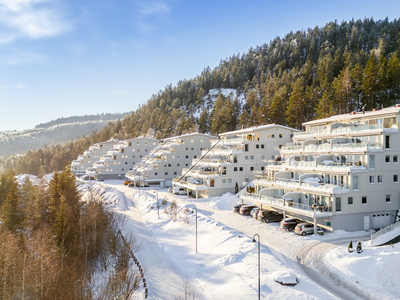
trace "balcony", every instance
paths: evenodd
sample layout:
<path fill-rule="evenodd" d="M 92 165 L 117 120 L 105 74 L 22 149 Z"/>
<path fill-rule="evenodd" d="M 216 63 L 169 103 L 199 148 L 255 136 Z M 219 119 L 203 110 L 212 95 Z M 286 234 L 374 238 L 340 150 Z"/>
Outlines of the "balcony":
<path fill-rule="evenodd" d="M 308 205 L 291 201 L 289 201 L 279 198 L 270 197 L 262 195 L 253 194 L 245 192 L 240 193 L 240 198 L 245 201 L 258 202 L 262 204 L 265 204 L 274 208 L 288 211 L 296 214 L 313 217 L 315 218 L 328 217 L 332 216 L 332 209 L 329 205 L 328 207 L 324 206 L 319 206 L 315 207 Z"/>
<path fill-rule="evenodd" d="M 324 195 L 328 195 L 346 193 L 350 191 L 350 186 L 344 184 L 340 185 L 327 183 L 323 183 L 311 182 L 296 180 L 292 179 L 278 178 L 274 180 L 270 178 L 260 175 L 256 175 L 254 180 L 254 184 L 259 185 L 271 187 L 277 187 L 283 189 L 289 189 L 293 191 L 299 191 L 312 193 L 316 193 Z"/>
<path fill-rule="evenodd" d="M 203 170 L 197 170 L 191 169 L 193 170 L 188 171 L 189 169 L 188 168 L 184 168 L 183 170 L 182 168 L 182 174 L 186 174 L 186 176 L 202 177 L 213 176 L 219 176 L 220 174 L 221 173 L 217 170 L 214 170 L 214 168 L 211 168 Z M 189 173 L 186 173 L 187 172 Z"/>

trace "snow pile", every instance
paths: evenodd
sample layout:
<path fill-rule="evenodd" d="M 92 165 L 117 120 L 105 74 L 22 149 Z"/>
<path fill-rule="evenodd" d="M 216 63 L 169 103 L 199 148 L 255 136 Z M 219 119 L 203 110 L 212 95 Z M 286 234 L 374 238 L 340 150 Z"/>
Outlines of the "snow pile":
<path fill-rule="evenodd" d="M 232 210 L 234 205 L 241 203 L 241 200 L 234 195 L 230 193 L 227 193 L 221 196 L 210 198 L 210 201 L 208 202 L 208 206 L 216 210 Z"/>
<path fill-rule="evenodd" d="M 375 238 L 374 239 L 371 244 L 371 246 L 377 246 L 385 243 L 399 236 L 400 236 L 400 227 L 396 227 L 398 228 L 394 228 L 393 230 L 386 233 Z"/>
<path fill-rule="evenodd" d="M 339 275 L 344 282 L 355 283 L 363 290 L 373 298 L 384 300 L 385 299 L 398 299 L 400 296 L 399 280 L 400 276 L 400 244 L 394 244 L 393 246 L 373 247 L 363 244 L 363 252 L 359 254 L 355 252 L 349 253 L 345 247 L 337 247 L 325 255 L 325 263 L 334 273 Z"/>

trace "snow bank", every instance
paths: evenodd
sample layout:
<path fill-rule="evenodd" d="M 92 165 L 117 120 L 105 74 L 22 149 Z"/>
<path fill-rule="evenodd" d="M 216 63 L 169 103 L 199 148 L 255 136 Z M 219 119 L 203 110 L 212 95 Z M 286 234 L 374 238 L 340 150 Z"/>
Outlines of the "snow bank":
<path fill-rule="evenodd" d="M 232 210 L 234 205 L 241 203 L 241 200 L 234 195 L 230 193 L 227 193 L 223 195 L 218 197 L 211 198 L 209 202 L 208 201 L 208 206 L 216 210 Z"/>

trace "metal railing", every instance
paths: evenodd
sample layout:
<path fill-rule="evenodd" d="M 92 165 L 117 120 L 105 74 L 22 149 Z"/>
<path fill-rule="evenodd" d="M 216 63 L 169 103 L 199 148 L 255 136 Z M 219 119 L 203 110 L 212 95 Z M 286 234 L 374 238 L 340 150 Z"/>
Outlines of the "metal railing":
<path fill-rule="evenodd" d="M 396 228 L 398 228 L 400 226 L 400 222 L 395 222 L 397 223 L 392 224 L 387 227 L 381 229 L 373 234 L 371 234 L 371 242 L 378 237 L 386 233 L 390 232 Z"/>
<path fill-rule="evenodd" d="M 313 207 L 309 205 L 304 204 L 286 200 L 280 198 L 276 198 L 263 195 L 259 195 L 246 192 L 242 192 L 240 196 L 244 201 L 246 199 L 253 202 L 258 202 L 270 205 L 281 208 L 288 208 L 298 210 L 303 213 L 305 212 L 309 214 L 315 214 L 327 212 L 331 212 L 331 206 L 323 206 Z"/>

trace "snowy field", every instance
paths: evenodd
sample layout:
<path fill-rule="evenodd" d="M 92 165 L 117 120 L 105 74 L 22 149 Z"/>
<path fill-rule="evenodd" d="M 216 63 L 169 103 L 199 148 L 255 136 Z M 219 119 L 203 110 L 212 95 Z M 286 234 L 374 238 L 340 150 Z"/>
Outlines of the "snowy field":
<path fill-rule="evenodd" d="M 232 212 L 232 207 L 240 200 L 232 194 L 206 199 L 196 199 L 169 194 L 166 189 L 157 190 L 145 188 L 139 189 L 126 187 L 118 180 L 93 185 L 100 189 L 107 206 L 117 212 L 126 216 L 125 234 L 134 233 L 142 245 L 136 255 L 143 266 L 148 285 L 150 299 L 258 299 L 258 243 L 252 243 L 253 235 L 258 233 L 260 240 L 261 299 L 400 299 L 400 246 L 396 244 L 382 247 L 371 247 L 368 238 L 372 232 L 346 232 L 340 231 L 319 236 L 312 235 L 304 237 L 280 229 L 278 223 L 264 224 L 250 217 L 238 215 Z M 169 214 L 165 213 L 165 205 L 157 209 L 157 194 L 160 202 L 165 199 L 169 204 L 175 199 L 178 205 L 176 220 Z M 361 254 L 347 252 L 347 245 L 351 239 L 355 248 L 358 241 L 362 241 L 363 250 Z M 297 286 L 284 286 L 276 282 L 276 278 L 296 278 Z M 197 250 L 196 254 L 196 217 L 195 208 L 197 208 Z M 81 185 L 81 190 L 85 192 L 85 185 Z"/>

